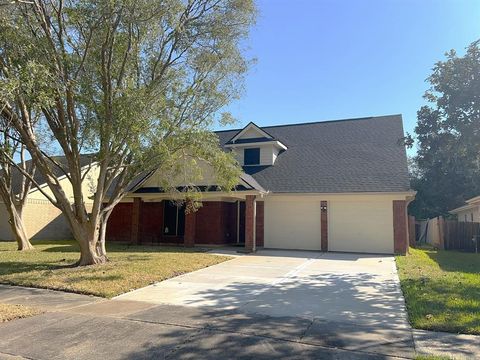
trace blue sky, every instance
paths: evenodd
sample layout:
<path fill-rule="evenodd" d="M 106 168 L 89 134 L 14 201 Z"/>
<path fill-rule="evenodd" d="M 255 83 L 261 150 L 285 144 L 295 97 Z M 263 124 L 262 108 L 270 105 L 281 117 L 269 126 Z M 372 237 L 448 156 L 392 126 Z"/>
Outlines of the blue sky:
<path fill-rule="evenodd" d="M 245 96 L 227 108 L 239 121 L 238 127 L 252 121 L 261 126 L 402 113 L 406 131 L 413 132 L 416 120 L 416 112 L 426 101 L 421 97 L 429 85 L 425 82 L 435 62 L 444 58 L 444 53 L 452 48 L 463 54 L 466 46 L 480 37 L 480 0 L 349 0 L 258 0 L 259 17 L 247 43 L 249 56 L 255 57 L 258 61 L 247 76 Z"/>

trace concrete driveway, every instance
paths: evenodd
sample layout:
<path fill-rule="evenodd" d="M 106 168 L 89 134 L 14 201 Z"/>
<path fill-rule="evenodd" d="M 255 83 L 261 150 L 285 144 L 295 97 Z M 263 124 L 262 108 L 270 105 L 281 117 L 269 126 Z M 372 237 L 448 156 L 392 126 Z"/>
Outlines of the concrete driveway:
<path fill-rule="evenodd" d="M 116 299 L 144 301 L 157 304 L 188 306 L 226 310 L 236 309 L 243 312 L 275 316 L 290 316 L 311 319 L 320 319 L 371 325 L 382 325 L 405 327 L 408 323 L 393 256 L 381 256 L 352 254 L 270 250 L 263 250 L 254 255 L 238 256 L 232 260 L 207 268 L 180 276 L 140 289 L 121 295 Z"/>
<path fill-rule="evenodd" d="M 135 300 L 169 307 L 173 310 L 182 308 L 184 313 L 202 313 L 202 320 L 210 314 L 213 319 L 218 312 L 227 311 L 254 319 L 258 322 L 278 327 L 282 324 L 298 331 L 291 334 L 288 340 L 323 346 L 388 355 L 413 356 L 413 343 L 411 330 L 409 326 L 393 257 L 369 255 L 291 251 L 262 250 L 254 255 L 238 256 L 229 261 L 121 295 L 115 300 Z M 179 315 L 166 319 L 163 313 L 163 320 L 175 323 L 183 321 Z M 144 319 L 154 319 L 157 315 L 147 311 L 142 315 Z M 249 326 L 256 326 L 250 320 Z"/>
<path fill-rule="evenodd" d="M 392 257 L 283 251 L 261 251 L 255 255 L 240 256 L 226 262 L 122 295 L 112 301 L 83 295 L 0 285 L 0 302 L 38 306 L 46 312 L 40 315 L 0 325 L 0 359 L 24 358 L 39 360 L 50 360 L 107 358 L 120 360 L 139 359 L 288 359 L 360 359 L 413 358 L 415 354 L 411 331 L 406 321 L 406 317 Z"/>

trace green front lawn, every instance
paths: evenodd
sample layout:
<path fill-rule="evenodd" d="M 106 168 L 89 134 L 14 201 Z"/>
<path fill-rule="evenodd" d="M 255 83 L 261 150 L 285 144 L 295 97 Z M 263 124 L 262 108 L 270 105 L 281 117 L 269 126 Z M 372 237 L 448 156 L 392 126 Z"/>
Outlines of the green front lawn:
<path fill-rule="evenodd" d="M 227 257 L 208 254 L 197 249 L 187 249 L 179 247 L 143 246 L 134 246 L 115 244 L 108 244 L 107 251 L 110 261 L 105 265 L 75 268 L 70 265 L 79 259 L 79 248 L 74 241 L 63 241 L 37 242 L 33 241 L 36 250 L 24 252 L 16 252 L 16 244 L 12 242 L 0 242 L 0 283 L 60 290 L 100 296 L 109 298 L 169 278 L 216 264 L 231 258 Z"/>
<path fill-rule="evenodd" d="M 406 301 L 409 318 L 413 327 L 421 329 L 471 334 L 480 334 L 480 254 L 465 253 L 454 251 L 447 251 L 424 249 L 410 249 L 410 254 L 406 256 L 398 256 L 396 260 L 402 288 Z"/>

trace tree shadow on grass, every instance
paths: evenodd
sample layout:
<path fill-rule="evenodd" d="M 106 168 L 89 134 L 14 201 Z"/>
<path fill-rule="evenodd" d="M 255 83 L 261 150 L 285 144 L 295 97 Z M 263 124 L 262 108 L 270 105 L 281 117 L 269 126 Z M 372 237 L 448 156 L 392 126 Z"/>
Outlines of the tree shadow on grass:
<path fill-rule="evenodd" d="M 34 258 L 23 261 L 0 261 L 0 277 L 3 275 L 20 274 L 34 271 L 63 270 L 70 269 L 74 270 L 79 268 L 75 265 L 78 259 L 72 259 L 70 255 L 73 253 L 80 255 L 79 250 L 69 244 L 65 246 L 55 246 L 40 250 L 40 252 L 54 253 L 58 253 L 58 259 L 48 259 Z M 161 251 L 152 252 L 147 249 L 141 249 L 139 252 L 137 248 L 117 248 L 113 247 L 112 251 L 107 251 L 107 255 L 111 254 L 110 263 L 131 262 L 139 263 L 148 262 L 154 260 L 150 255 L 163 253 L 168 254 L 179 253 L 177 249 L 166 248 Z M 182 252 L 180 253 L 193 254 L 199 253 L 194 251 Z M 11 252 L 17 255 L 17 252 Z M 61 253 L 65 254 L 64 258 Z"/>
<path fill-rule="evenodd" d="M 423 278 L 419 279 L 408 279 L 402 280 L 402 286 L 406 299 L 406 301 L 412 323 L 423 329 L 430 330 L 472 334 L 480 334 L 480 315 L 479 311 L 480 293 L 480 284 L 473 284 L 455 281 L 448 281 L 444 279 L 432 279 Z"/>
<path fill-rule="evenodd" d="M 91 274 L 78 274 L 80 275 L 68 277 L 70 278 L 65 282 L 72 283 L 88 280 L 86 281 L 94 281 L 109 282 L 119 280 L 123 280 L 123 277 L 119 275 L 96 275 L 92 276 Z"/>
<path fill-rule="evenodd" d="M 160 245 L 156 246 L 144 245 L 115 244 L 109 243 L 107 241 L 107 253 L 204 253 L 211 249 L 201 248 L 185 248 L 181 246 L 176 247 L 170 246 L 164 246 Z M 79 253 L 79 248 L 77 243 L 73 242 L 70 244 L 65 244 L 61 246 L 52 242 L 44 245 L 52 245 L 51 247 L 47 247 L 42 249 L 41 251 L 50 253 L 61 252 L 70 253 L 74 252 Z"/>
<path fill-rule="evenodd" d="M 58 246 L 58 245 L 42 249 L 41 251 L 43 252 L 52 253 L 59 253 L 57 252 L 66 253 L 80 253 L 79 247 L 75 245 L 71 244 L 73 245 Z"/>
<path fill-rule="evenodd" d="M 75 268 L 75 264 L 71 263 L 59 264 L 59 261 L 47 262 L 37 262 L 33 263 L 29 262 L 15 262 L 9 261 L 7 262 L 0 262 L 0 276 L 5 275 L 24 273 L 35 271 L 46 271 L 51 270 L 70 269 Z"/>
<path fill-rule="evenodd" d="M 188 248 L 181 246 L 173 246 L 157 245 L 153 246 L 149 245 L 132 245 L 126 244 L 122 245 L 109 243 L 107 241 L 107 253 L 116 253 L 120 252 L 133 253 L 184 253 L 188 254 L 190 253 L 194 254 L 197 253 L 205 253 L 211 249 L 199 247 L 192 248 Z"/>
<path fill-rule="evenodd" d="M 428 251 L 427 253 L 428 257 L 438 264 L 441 269 L 448 272 L 458 272 L 472 274 L 479 274 L 479 283 L 480 281 L 480 254 L 470 253 L 448 250 L 439 250 L 437 251 Z"/>

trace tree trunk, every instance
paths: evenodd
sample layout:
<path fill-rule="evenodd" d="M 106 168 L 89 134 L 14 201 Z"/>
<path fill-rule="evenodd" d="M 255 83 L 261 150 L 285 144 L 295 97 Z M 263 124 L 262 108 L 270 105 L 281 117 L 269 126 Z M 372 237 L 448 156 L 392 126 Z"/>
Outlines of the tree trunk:
<path fill-rule="evenodd" d="M 106 230 L 108 218 L 110 214 L 110 211 L 109 214 L 104 217 L 101 222 L 99 228 L 99 238 L 97 244 L 97 254 L 100 256 L 104 256 L 108 262 L 108 258 L 106 254 L 106 241 L 105 243 L 106 237 Z"/>
<path fill-rule="evenodd" d="M 78 224 L 78 223 L 72 226 L 72 231 L 75 238 L 79 244 L 80 248 L 80 258 L 76 264 L 78 266 L 84 266 L 102 264 L 106 263 L 108 260 L 106 255 L 106 251 L 98 251 L 98 244 L 100 240 L 100 232 L 97 227 L 97 229 L 91 230 L 91 224 Z"/>
<path fill-rule="evenodd" d="M 17 243 L 17 249 L 20 251 L 30 250 L 34 249 L 33 245 L 30 243 L 25 226 L 23 221 L 22 214 L 22 209 L 16 208 L 14 204 L 11 204 L 8 210 L 10 218 L 9 221 L 14 237 Z"/>
<path fill-rule="evenodd" d="M 34 248 L 29 239 L 27 235 L 24 225 L 22 220 L 21 222 L 11 226 L 15 228 L 14 232 L 17 245 L 17 250 L 21 251 L 30 250 L 34 249 Z"/>
<path fill-rule="evenodd" d="M 84 266 L 102 264 L 106 263 L 108 260 L 105 254 L 99 254 L 97 246 L 98 239 L 89 238 L 88 241 L 84 240 L 85 241 L 79 241 L 80 247 L 80 254 L 81 252 L 80 258 L 76 265 L 80 266 Z"/>

